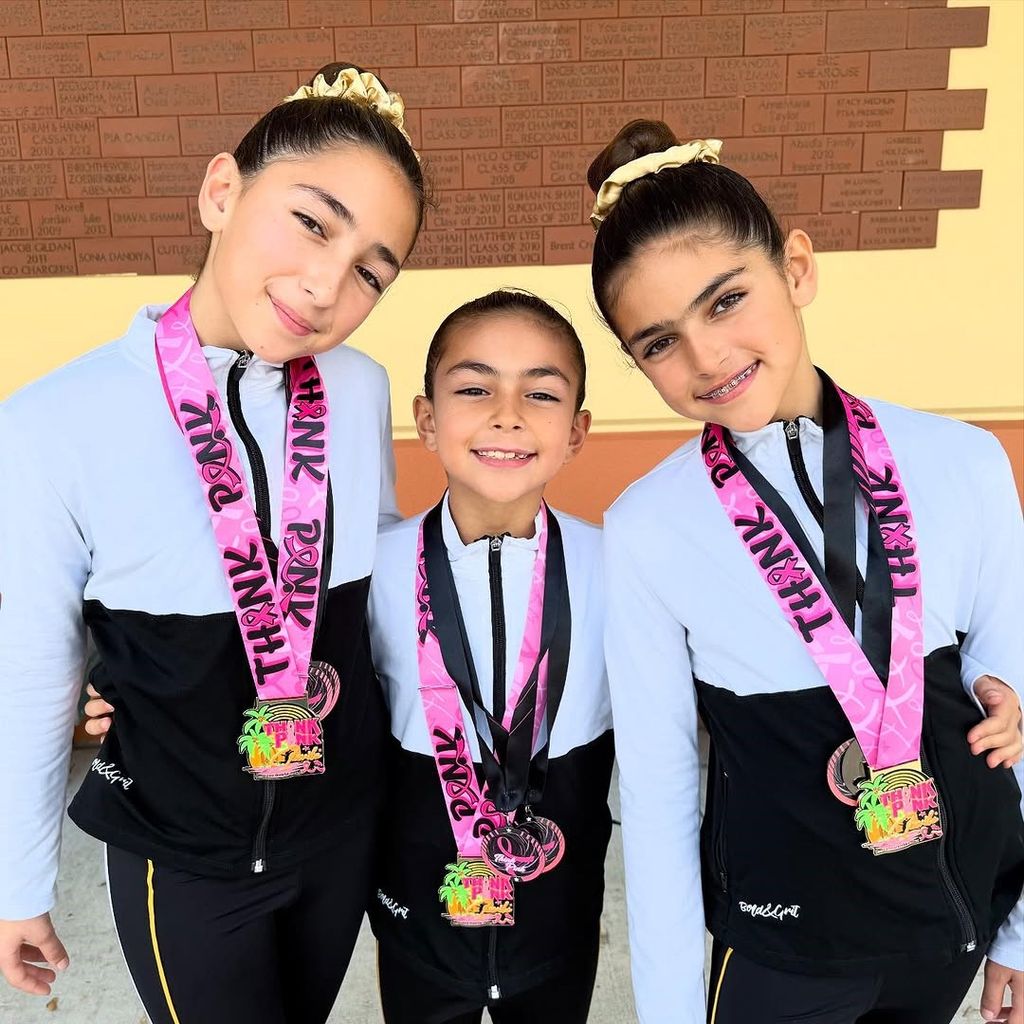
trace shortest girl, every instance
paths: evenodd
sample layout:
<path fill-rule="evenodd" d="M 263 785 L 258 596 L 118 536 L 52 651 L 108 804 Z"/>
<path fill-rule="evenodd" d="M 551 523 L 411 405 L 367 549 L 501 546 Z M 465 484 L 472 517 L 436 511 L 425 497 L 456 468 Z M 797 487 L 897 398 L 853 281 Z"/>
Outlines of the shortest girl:
<path fill-rule="evenodd" d="M 432 510 L 382 530 L 370 598 L 371 640 L 376 668 L 390 704 L 393 776 L 371 920 L 379 945 L 379 980 L 387 1024 L 476 1024 L 486 1006 L 495 1024 L 573 1024 L 587 1019 L 596 970 L 605 854 L 611 830 L 607 799 L 614 750 L 602 647 L 600 531 L 543 503 L 544 487 L 582 447 L 591 417 L 582 410 L 586 370 L 581 343 L 567 319 L 529 293 L 501 290 L 467 303 L 445 318 L 432 341 L 426 362 L 425 393 L 414 402 L 418 432 L 429 450 L 437 452 L 447 476 L 448 492 Z"/>

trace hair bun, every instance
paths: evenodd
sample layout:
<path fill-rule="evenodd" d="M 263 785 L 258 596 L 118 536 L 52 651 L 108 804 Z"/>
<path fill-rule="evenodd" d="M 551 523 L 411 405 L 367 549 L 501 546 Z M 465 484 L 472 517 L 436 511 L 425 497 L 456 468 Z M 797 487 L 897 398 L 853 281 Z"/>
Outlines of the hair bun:
<path fill-rule="evenodd" d="M 587 179 L 589 186 L 596 194 L 606 179 L 617 169 L 627 163 L 651 153 L 664 151 L 680 143 L 672 129 L 662 121 L 636 119 L 626 124 L 595 158 L 588 168 Z"/>

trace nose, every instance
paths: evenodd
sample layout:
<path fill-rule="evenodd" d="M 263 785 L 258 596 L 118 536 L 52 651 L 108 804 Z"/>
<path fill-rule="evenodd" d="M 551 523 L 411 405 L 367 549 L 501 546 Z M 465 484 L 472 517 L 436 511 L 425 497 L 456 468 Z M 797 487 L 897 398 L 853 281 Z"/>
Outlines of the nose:
<path fill-rule="evenodd" d="M 695 329 L 688 332 L 686 339 L 687 349 L 693 372 L 701 378 L 715 378 L 728 360 L 728 349 L 716 331 Z"/>
<path fill-rule="evenodd" d="M 329 308 L 335 304 L 341 291 L 344 274 L 337 261 L 325 259 L 314 263 L 307 268 L 301 279 L 301 287 L 310 297 L 315 305 L 322 308 Z"/>
<path fill-rule="evenodd" d="M 490 427 L 497 430 L 522 430 L 524 425 L 518 401 L 511 395 L 503 395 L 499 394 L 492 409 L 490 420 Z"/>

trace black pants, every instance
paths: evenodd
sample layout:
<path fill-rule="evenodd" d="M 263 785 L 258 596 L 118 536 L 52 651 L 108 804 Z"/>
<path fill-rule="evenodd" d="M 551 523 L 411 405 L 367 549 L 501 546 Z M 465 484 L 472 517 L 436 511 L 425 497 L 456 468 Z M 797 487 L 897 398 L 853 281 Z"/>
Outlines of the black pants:
<path fill-rule="evenodd" d="M 778 1024 L 798 1021 L 802 1024 L 950 1024 L 972 983 L 984 956 L 983 949 L 964 955 L 950 965 L 909 967 L 904 965 L 882 973 L 853 977 L 817 977 L 781 971 L 757 965 L 734 951 L 725 948 L 716 940 L 713 947 L 708 999 L 708 1024 Z"/>
<path fill-rule="evenodd" d="M 212 878 L 162 866 L 109 845 L 106 853 L 110 902 L 120 943 L 136 988 L 152 1024 L 226 1024 L 238 1021 L 258 1021 L 262 1024 L 323 1024 L 330 1013 L 347 967 L 366 906 L 371 838 L 354 838 L 341 849 L 332 848 L 298 868 L 235 879 Z"/>
<path fill-rule="evenodd" d="M 442 985 L 422 978 L 398 958 L 378 946 L 378 979 L 385 1024 L 480 1024 L 485 1006 L 493 1024 L 586 1024 L 597 970 L 597 953 L 577 967 L 558 974 L 546 981 L 519 994 L 496 1000 L 473 999 L 447 991 Z"/>

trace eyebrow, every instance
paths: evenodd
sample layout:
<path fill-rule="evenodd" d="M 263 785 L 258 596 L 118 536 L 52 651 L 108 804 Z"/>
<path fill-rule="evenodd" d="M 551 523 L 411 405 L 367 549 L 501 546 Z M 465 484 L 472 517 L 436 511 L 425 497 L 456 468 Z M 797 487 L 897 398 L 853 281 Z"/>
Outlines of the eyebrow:
<path fill-rule="evenodd" d="M 315 185 L 301 183 L 297 183 L 293 187 L 309 193 L 326 205 L 333 215 L 351 227 L 356 226 L 356 219 L 353 213 L 344 203 L 331 193 Z M 372 246 L 372 250 L 375 255 L 394 270 L 396 274 L 400 271 L 402 265 L 390 248 L 378 242 Z"/>
<path fill-rule="evenodd" d="M 746 270 L 746 266 L 739 266 L 718 275 L 708 283 L 706 287 L 692 300 L 683 312 L 681 319 L 692 314 L 725 283 Z M 650 324 L 633 334 L 627 342 L 627 346 L 631 348 L 655 335 L 670 329 L 676 321 L 665 320 Z"/>
<path fill-rule="evenodd" d="M 450 375 L 462 371 L 475 372 L 485 376 L 496 377 L 500 376 L 498 370 L 488 364 L 471 360 L 463 360 L 449 368 L 446 375 Z M 528 379 L 537 379 L 547 377 L 555 377 L 563 380 L 566 384 L 571 386 L 568 376 L 555 366 L 546 365 L 526 369 L 520 373 L 520 377 Z"/>

